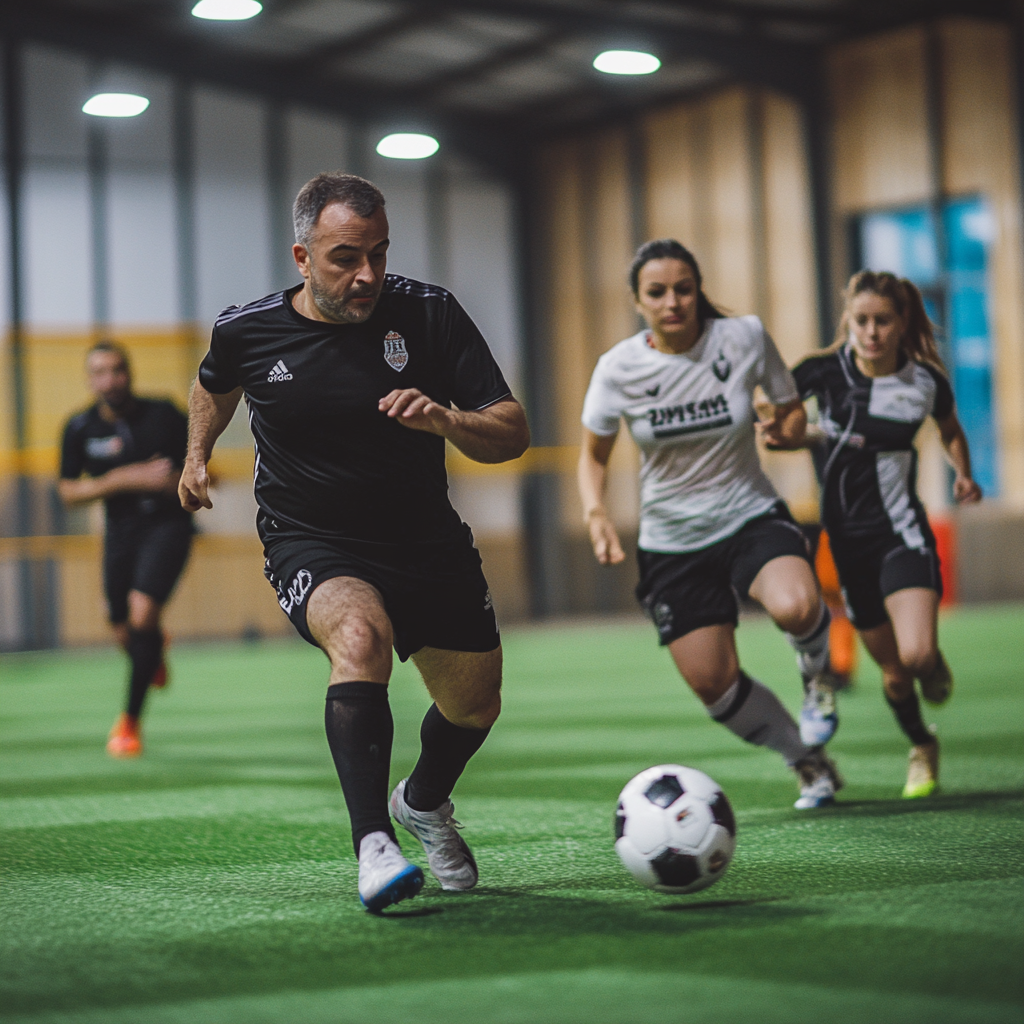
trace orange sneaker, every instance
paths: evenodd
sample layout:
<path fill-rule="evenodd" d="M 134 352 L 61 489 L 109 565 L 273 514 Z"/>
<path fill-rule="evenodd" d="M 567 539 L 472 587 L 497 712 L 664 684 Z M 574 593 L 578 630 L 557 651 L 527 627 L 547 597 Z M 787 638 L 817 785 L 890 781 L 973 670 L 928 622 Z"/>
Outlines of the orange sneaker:
<path fill-rule="evenodd" d="M 130 717 L 126 713 L 122 713 L 116 721 L 109 734 L 106 750 L 110 756 L 118 758 L 131 758 L 140 756 L 142 752 L 142 745 L 139 721 Z"/>

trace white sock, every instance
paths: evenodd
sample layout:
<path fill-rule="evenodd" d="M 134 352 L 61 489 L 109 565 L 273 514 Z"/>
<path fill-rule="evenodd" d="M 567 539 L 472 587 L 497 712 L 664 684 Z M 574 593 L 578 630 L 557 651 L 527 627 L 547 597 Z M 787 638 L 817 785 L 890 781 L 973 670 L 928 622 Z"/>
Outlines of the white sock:
<path fill-rule="evenodd" d="M 820 600 L 819 614 L 814 626 L 807 634 L 798 637 L 790 633 L 785 634 L 789 643 L 797 652 L 798 667 L 805 682 L 827 669 L 830 662 L 829 639 L 829 629 L 831 622 L 831 615 L 823 600 Z"/>
<path fill-rule="evenodd" d="M 797 724 L 773 692 L 759 682 L 741 671 L 736 681 L 718 701 L 706 708 L 710 716 L 745 741 L 755 745 L 764 746 L 779 752 L 788 765 L 792 765 L 808 754 L 809 750 L 801 741 Z"/>

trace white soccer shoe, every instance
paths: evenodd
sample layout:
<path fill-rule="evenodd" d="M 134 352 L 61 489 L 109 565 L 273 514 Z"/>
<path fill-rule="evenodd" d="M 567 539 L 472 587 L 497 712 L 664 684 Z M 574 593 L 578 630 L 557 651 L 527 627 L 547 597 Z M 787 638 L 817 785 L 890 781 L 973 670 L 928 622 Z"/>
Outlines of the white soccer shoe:
<path fill-rule="evenodd" d="M 828 742 L 838 729 L 838 718 L 836 706 L 836 690 L 835 681 L 831 673 L 826 670 L 815 675 L 804 683 L 805 694 L 799 718 L 800 740 L 809 747 L 818 747 Z"/>
<path fill-rule="evenodd" d="M 414 810 L 405 802 L 404 793 L 407 780 L 402 780 L 395 788 L 390 799 L 390 808 L 393 818 L 421 842 L 427 855 L 430 871 L 446 891 L 464 891 L 476 886 L 478 879 L 478 868 L 471 851 L 457 831 L 461 826 L 453 817 L 454 807 L 450 799 L 433 811 L 426 812 Z"/>
<path fill-rule="evenodd" d="M 835 793 L 845 785 L 835 764 L 821 749 L 812 751 L 792 766 L 800 778 L 800 796 L 794 804 L 794 808 L 802 810 L 820 808 L 835 803 Z"/>
<path fill-rule="evenodd" d="M 365 836 L 360 842 L 358 888 L 361 901 L 367 911 L 377 914 L 389 906 L 417 895 L 424 884 L 422 869 L 406 860 L 397 844 L 387 833 L 380 831 Z"/>

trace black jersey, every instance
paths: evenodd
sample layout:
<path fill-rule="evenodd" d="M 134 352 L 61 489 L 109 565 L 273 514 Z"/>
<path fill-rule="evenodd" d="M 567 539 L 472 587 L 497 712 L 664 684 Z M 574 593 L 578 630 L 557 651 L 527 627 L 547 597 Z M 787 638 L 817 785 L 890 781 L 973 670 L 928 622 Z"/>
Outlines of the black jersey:
<path fill-rule="evenodd" d="M 792 371 L 802 398 L 816 396 L 819 407 L 819 423 L 825 435 L 825 444 L 813 453 L 822 493 L 822 521 L 831 536 L 838 538 L 896 535 L 910 548 L 922 548 L 931 538 L 926 515 L 916 492 L 917 454 L 912 442 L 927 415 L 944 420 L 954 409 L 953 393 L 946 377 L 931 365 L 908 360 L 893 374 L 869 379 L 857 367 L 849 344 L 835 352 L 807 357 Z"/>
<path fill-rule="evenodd" d="M 297 289 L 280 292 L 250 304 L 225 310 L 214 324 L 210 349 L 198 372 L 203 388 L 220 395 L 242 387 L 256 444 L 255 495 L 260 508 L 274 520 L 322 535 L 383 543 L 426 543 L 452 540 L 461 533 L 461 520 L 449 502 L 443 437 L 406 428 L 377 409 L 379 400 L 395 389 L 417 388 L 440 405 L 478 411 L 510 395 L 509 389 L 479 330 L 452 295 L 444 289 L 388 274 L 374 313 L 362 324 L 335 324 L 308 319 L 296 311 L 291 300 Z"/>
<path fill-rule="evenodd" d="M 112 423 L 100 416 L 98 404 L 72 417 L 66 425 L 63 436 L 60 475 L 62 479 L 78 479 L 84 472 L 96 478 L 114 468 L 159 457 L 169 458 L 179 470 L 184 462 L 187 444 L 187 419 L 171 401 L 135 398 L 130 411 Z M 189 519 L 191 514 L 183 509 L 176 496 L 162 493 L 128 492 L 105 498 L 108 524 L 134 516 Z"/>

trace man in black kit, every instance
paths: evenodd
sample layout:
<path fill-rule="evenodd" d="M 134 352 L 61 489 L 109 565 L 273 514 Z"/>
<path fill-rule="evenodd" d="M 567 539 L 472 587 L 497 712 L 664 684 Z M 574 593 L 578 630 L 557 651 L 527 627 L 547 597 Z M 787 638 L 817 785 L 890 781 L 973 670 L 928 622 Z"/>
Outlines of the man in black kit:
<path fill-rule="evenodd" d="M 106 748 L 113 757 L 136 757 L 142 753 L 140 718 L 149 686 L 163 687 L 167 677 L 163 656 L 162 610 L 186 563 L 193 535 L 192 517 L 175 497 L 186 448 L 187 419 L 170 401 L 139 398 L 132 393 L 130 367 L 126 351 L 114 342 L 100 341 L 90 348 L 86 361 L 88 380 L 98 402 L 70 419 L 64 430 L 58 491 L 65 504 L 75 505 L 103 499 L 106 511 L 103 575 L 110 622 L 118 641 L 129 655 L 131 667 L 126 706 L 111 731 Z"/>
<path fill-rule="evenodd" d="M 450 293 L 440 288 L 385 273 L 388 243 L 384 197 L 374 185 L 351 174 L 320 174 L 305 185 L 294 202 L 295 259 L 305 284 L 220 314 L 190 399 L 189 449 L 179 491 L 185 509 L 209 508 L 207 464 L 216 439 L 227 425 L 243 392 L 256 445 L 255 488 L 268 577 L 299 634 L 325 651 L 331 666 L 326 705 L 326 733 L 351 819 L 362 904 L 373 913 L 419 893 L 424 874 L 402 856 L 388 812 L 424 844 L 431 871 L 445 890 L 467 890 L 478 881 L 477 866 L 454 821 L 450 792 L 499 714 L 502 655 L 495 616 L 471 533 L 447 500 L 445 440 L 476 461 L 496 463 L 519 457 L 530 444 L 526 420 L 477 328 Z M 393 646 L 402 660 L 412 657 L 433 700 L 421 727 L 422 752 L 413 771 L 387 798 L 393 725 L 387 694 Z"/>

